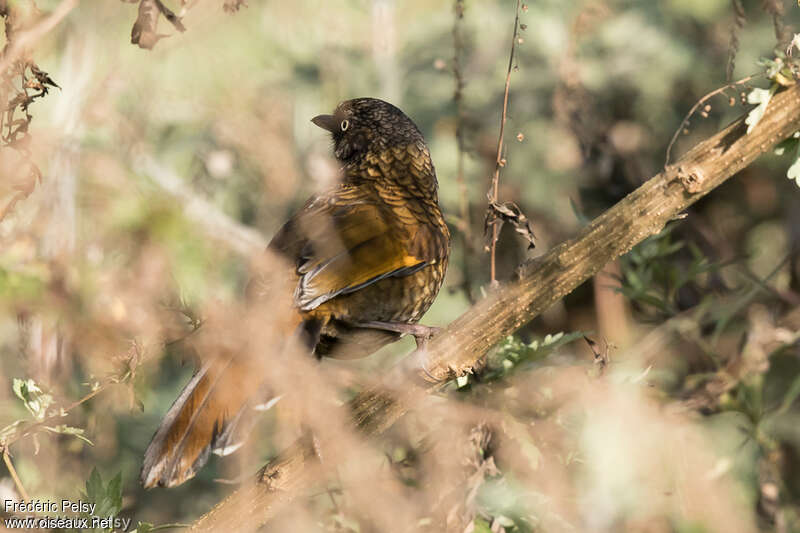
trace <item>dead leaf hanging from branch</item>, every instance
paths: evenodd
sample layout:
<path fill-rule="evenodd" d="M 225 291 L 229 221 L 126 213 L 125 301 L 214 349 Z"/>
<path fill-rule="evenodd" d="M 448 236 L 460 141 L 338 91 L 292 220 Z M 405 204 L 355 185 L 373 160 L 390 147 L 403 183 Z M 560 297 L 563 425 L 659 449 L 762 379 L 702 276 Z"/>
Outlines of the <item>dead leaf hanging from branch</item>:
<path fill-rule="evenodd" d="M 523 236 L 528 242 L 528 249 L 535 249 L 535 236 L 529 220 L 517 205 L 513 202 L 508 202 L 500 203 L 493 201 L 490 196 L 486 217 L 484 224 L 484 233 L 487 239 L 485 247 L 486 251 L 490 250 L 495 233 L 489 230 L 496 224 L 498 236 L 503 224 L 507 222 L 513 225 L 516 232 Z"/>
<path fill-rule="evenodd" d="M 15 5 L 0 1 L 0 16 L 3 20 L 6 42 L 0 54 L 0 64 L 5 65 L 0 74 L 0 150 L 13 149 L 22 156 L 22 163 L 27 166 L 27 175 L 11 187 L 14 192 L 9 200 L 0 205 L 0 221 L 13 210 L 16 204 L 30 195 L 41 180 L 41 172 L 36 164 L 30 160 L 29 143 L 30 139 L 29 128 L 33 118 L 28 109 L 34 101 L 47 95 L 50 87 L 60 88 L 47 72 L 43 71 L 18 48 L 16 41 L 18 36 L 26 34 L 26 20 L 22 19 Z"/>
<path fill-rule="evenodd" d="M 136 44 L 141 48 L 151 50 L 159 40 L 170 35 L 157 33 L 157 29 L 159 18 L 162 14 L 179 32 L 184 32 L 186 29 L 182 22 L 181 17 L 178 16 L 161 2 L 161 0 L 141 0 L 139 3 L 138 15 L 131 32 L 131 43 Z"/>

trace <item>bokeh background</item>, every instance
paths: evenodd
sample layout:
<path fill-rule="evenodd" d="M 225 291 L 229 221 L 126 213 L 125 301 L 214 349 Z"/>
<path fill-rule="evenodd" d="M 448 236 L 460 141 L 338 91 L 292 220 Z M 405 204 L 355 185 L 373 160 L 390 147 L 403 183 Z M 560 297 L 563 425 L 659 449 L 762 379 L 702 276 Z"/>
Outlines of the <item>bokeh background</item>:
<path fill-rule="evenodd" d="M 144 491 L 137 480 L 144 450 L 163 415 L 192 373 L 194 363 L 178 339 L 212 310 L 240 303 L 254 257 L 281 224 L 309 195 L 336 182 L 337 170 L 326 134 L 309 122 L 345 99 L 368 95 L 392 101 L 414 119 L 428 140 L 439 177 L 440 199 L 455 238 L 446 285 L 423 323 L 444 326 L 490 290 L 483 224 L 495 155 L 515 12 L 514 0 L 253 1 L 230 13 L 222 1 L 164 2 L 183 18 L 183 34 L 161 16 L 158 31 L 166 35 L 150 51 L 129 43 L 137 3 L 82 1 L 35 44 L 30 56 L 60 87 L 31 105 L 29 157 L 43 172 L 40 181 L 0 219 L 0 426 L 9 448 L 14 467 L 31 498 L 78 498 L 95 467 L 105 484 L 120 472 L 121 485 L 101 488 L 120 495 L 120 516 L 155 524 L 192 522 L 300 433 L 297 415 L 274 409 L 262 417 L 244 457 L 213 460 L 194 480 L 176 489 Z M 796 341 L 800 320 L 800 190 L 785 174 L 794 154 L 764 156 L 668 227 L 560 302 L 489 355 L 484 369 L 438 394 L 380 441 L 363 443 L 369 452 L 342 463 L 339 477 L 322 479 L 281 516 L 273 531 L 800 531 L 800 360 Z M 800 7 L 790 1 L 664 0 L 532 0 L 522 8 L 511 86 L 499 199 L 516 202 L 530 219 L 538 240 L 534 251 L 508 227 L 502 229 L 498 251 L 498 279 L 509 279 L 520 262 L 545 252 L 663 168 L 667 146 L 688 110 L 703 95 L 733 80 L 764 71 L 757 61 L 785 48 L 800 20 Z M 693 116 L 673 149 L 673 158 L 746 111 L 741 95 L 770 83 L 758 77 L 715 98 Z M 344 399 L 413 348 L 408 338 L 363 361 L 322 361 L 321 366 Z M 0 151 L 0 197 L 5 205 L 30 178 L 19 152 L 4 146 Z M 50 407 L 32 412 L 13 391 L 13 379 L 34 379 Z M 60 1 L 37 0 L 36 7 L 17 1 L 33 21 L 58 8 Z M 38 412 L 50 426 L 76 427 L 94 444 L 34 425 Z M 602 370 L 578 331 L 595 339 L 611 360 Z M 0 475 L 2 498 L 21 496 L 4 465 Z M 67 407 L 66 417 L 49 417 Z"/>

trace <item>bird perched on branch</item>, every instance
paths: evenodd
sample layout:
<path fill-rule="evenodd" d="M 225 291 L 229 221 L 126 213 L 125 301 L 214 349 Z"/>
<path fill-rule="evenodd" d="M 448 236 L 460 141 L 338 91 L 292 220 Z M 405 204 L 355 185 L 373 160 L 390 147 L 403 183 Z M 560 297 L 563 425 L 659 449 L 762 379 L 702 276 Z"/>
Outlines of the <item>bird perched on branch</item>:
<path fill-rule="evenodd" d="M 439 207 L 436 176 L 428 148 L 417 126 L 397 107 L 375 98 L 361 98 L 342 102 L 331 115 L 319 115 L 311 121 L 331 133 L 335 158 L 342 164 L 342 179 L 339 185 L 311 198 L 275 235 L 268 248 L 289 260 L 291 271 L 288 275 L 293 292 L 293 330 L 317 357 L 353 358 L 365 356 L 408 333 L 420 344 L 431 335 L 432 329 L 417 323 L 432 304 L 442 284 L 448 261 L 450 235 Z M 205 464 L 211 451 L 220 453 L 237 448 L 235 428 L 258 386 L 251 367 L 239 356 L 208 360 L 195 375 L 168 412 L 146 452 L 141 478 L 145 487 L 178 485 L 190 478 Z M 250 299 L 256 301 L 268 291 L 263 280 L 256 276 L 247 288 Z"/>

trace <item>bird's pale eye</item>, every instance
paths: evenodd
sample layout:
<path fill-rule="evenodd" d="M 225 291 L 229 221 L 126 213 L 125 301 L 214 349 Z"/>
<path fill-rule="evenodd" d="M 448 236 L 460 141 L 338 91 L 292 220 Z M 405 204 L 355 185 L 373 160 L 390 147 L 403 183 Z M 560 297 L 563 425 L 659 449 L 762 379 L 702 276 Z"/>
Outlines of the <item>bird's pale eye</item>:
<path fill-rule="evenodd" d="M 347 130 L 349 127 L 349 121 L 346 119 L 340 123 L 340 127 L 343 132 Z"/>

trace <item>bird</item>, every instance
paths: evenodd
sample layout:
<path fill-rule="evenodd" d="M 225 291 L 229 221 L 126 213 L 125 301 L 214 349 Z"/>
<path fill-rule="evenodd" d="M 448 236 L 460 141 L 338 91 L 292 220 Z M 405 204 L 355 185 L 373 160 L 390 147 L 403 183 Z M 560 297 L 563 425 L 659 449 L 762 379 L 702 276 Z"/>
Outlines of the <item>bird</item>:
<path fill-rule="evenodd" d="M 286 260 L 286 272 L 282 272 L 291 291 L 290 330 L 315 357 L 352 358 L 364 357 L 405 335 L 412 335 L 421 347 L 436 329 L 418 323 L 436 297 L 446 274 L 451 237 L 439 205 L 437 177 L 429 149 L 417 125 L 400 109 L 380 99 L 366 97 L 343 101 L 332 113 L 313 117 L 312 123 L 330 133 L 334 157 L 341 166 L 340 179 L 333 187 L 313 196 L 277 231 L 267 248 Z M 174 487 L 192 478 L 207 461 L 211 451 L 223 455 L 238 447 L 241 432 L 237 429 L 260 381 L 244 359 L 236 355 L 208 360 L 200 366 L 165 416 L 145 453 L 140 482 L 146 487 Z M 247 301 L 256 302 L 269 297 L 270 281 L 256 274 L 246 288 Z"/>

